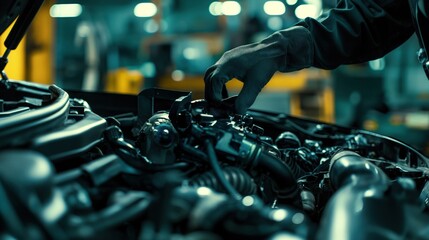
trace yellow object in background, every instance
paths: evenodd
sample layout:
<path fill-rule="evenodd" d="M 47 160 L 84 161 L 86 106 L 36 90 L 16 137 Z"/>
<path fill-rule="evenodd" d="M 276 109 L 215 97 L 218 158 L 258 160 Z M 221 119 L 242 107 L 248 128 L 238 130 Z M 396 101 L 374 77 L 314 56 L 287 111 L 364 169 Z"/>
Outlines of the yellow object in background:
<path fill-rule="evenodd" d="M 363 122 L 363 127 L 365 130 L 372 131 L 376 131 L 379 127 L 379 125 L 377 121 L 376 120 L 368 119 Z"/>
<path fill-rule="evenodd" d="M 8 57 L 8 63 L 5 69 L 5 72 L 10 79 L 19 80 L 25 80 L 45 84 L 54 84 L 54 63 L 53 59 L 54 25 L 53 20 L 49 15 L 49 9 L 54 4 L 55 0 L 45 0 L 38 13 L 32 22 L 25 37 L 21 41 L 16 49 L 11 51 Z M 14 22 L 0 37 L 0 55 L 3 55 L 6 49 L 4 42 L 13 26 Z"/>
<path fill-rule="evenodd" d="M 54 20 L 50 17 L 49 12 L 50 7 L 54 4 L 55 0 L 46 0 L 34 18 L 27 33 L 28 42 L 27 43 L 28 47 L 27 58 L 27 80 L 33 82 L 44 84 L 52 84 L 55 82 L 54 75 L 54 43 L 55 41 Z"/>
<path fill-rule="evenodd" d="M 11 51 L 8 57 L 8 64 L 6 65 L 5 72 L 7 74 L 8 78 L 16 80 L 24 80 L 26 77 L 26 62 L 25 58 L 26 50 L 25 44 L 26 46 L 26 37 L 24 37 L 18 46 L 17 49 Z M 0 54 L 2 57 L 5 51 L 6 51 L 6 46 L 5 48 L 4 43 L 14 23 L 0 36 Z"/>
<path fill-rule="evenodd" d="M 109 72 L 107 76 L 107 80 L 105 88 L 107 92 L 117 93 L 130 94 L 138 94 L 141 90 L 143 86 L 143 81 L 144 77 L 139 71 L 133 70 L 129 70 L 125 68 L 120 68 L 116 70 Z"/>

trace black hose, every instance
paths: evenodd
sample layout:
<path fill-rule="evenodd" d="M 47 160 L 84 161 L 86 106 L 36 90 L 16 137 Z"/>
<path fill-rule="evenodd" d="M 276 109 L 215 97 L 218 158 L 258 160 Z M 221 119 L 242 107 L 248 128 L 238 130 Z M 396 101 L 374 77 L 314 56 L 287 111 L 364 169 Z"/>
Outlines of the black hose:
<path fill-rule="evenodd" d="M 306 173 L 297 163 L 297 160 L 299 160 L 292 155 L 293 153 L 294 152 L 290 151 L 285 154 L 284 162 L 286 163 L 286 164 L 291 170 L 295 178 L 297 179 L 307 174 Z"/>
<path fill-rule="evenodd" d="M 341 151 L 333 156 L 331 159 L 329 172 L 331 184 L 335 190 L 353 181 L 358 181 L 365 182 L 365 184 L 382 184 L 386 183 L 388 179 L 384 172 L 374 165 L 358 154 L 354 152 L 350 151 Z"/>
<path fill-rule="evenodd" d="M 76 219 L 79 219 L 74 226 L 71 226 L 70 230 L 74 229 L 68 233 L 77 239 L 88 237 L 93 237 L 97 234 L 110 228 L 115 227 L 121 224 L 145 213 L 149 206 L 152 199 L 151 195 L 141 192 L 132 192 L 122 197 L 120 201 L 96 213 L 92 213 L 85 216 L 76 216 Z"/>
<path fill-rule="evenodd" d="M 255 165 L 265 171 L 270 173 L 272 177 L 278 186 L 279 194 L 283 198 L 295 198 L 298 193 L 298 189 L 297 182 L 291 169 L 283 162 L 278 158 L 262 151 L 259 156 L 256 160 Z"/>
<path fill-rule="evenodd" d="M 184 143 L 180 143 L 180 147 L 183 152 L 188 154 L 192 157 L 198 160 L 206 163 L 208 160 L 207 154 L 206 154 L 202 151 L 188 144 Z"/>
<path fill-rule="evenodd" d="M 207 151 L 207 155 L 209 159 L 210 164 L 218 181 L 225 191 L 234 198 L 238 200 L 242 200 L 242 197 L 234 188 L 226 178 L 218 162 L 215 151 L 213 145 L 209 139 L 205 139 L 205 144 Z"/>
<path fill-rule="evenodd" d="M 327 204 L 322 217 L 317 239 L 335 240 L 336 239 L 405 239 L 408 229 L 405 214 L 408 209 L 404 201 L 399 201 L 389 193 L 389 179 L 381 169 L 356 153 L 349 151 L 343 151 L 336 154 L 332 157 L 329 174 L 332 187 L 337 190 Z"/>
<path fill-rule="evenodd" d="M 223 169 L 224 175 L 228 182 L 230 182 L 233 187 L 238 192 L 243 195 L 251 195 L 256 193 L 256 185 L 253 180 L 243 169 L 235 167 L 227 167 Z M 218 192 L 222 192 L 223 190 L 222 186 L 218 182 L 214 172 L 212 171 L 208 171 L 198 176 L 197 176 L 190 181 L 190 185 L 195 186 L 203 186 L 211 188 Z"/>

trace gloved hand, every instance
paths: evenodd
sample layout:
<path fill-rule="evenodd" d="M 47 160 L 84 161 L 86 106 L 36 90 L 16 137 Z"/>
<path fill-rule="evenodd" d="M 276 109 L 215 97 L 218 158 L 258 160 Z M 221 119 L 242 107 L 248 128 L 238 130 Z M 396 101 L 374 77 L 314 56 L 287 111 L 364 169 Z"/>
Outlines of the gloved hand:
<path fill-rule="evenodd" d="M 254 102 L 257 96 L 262 89 L 268 82 L 276 71 L 287 72 L 294 71 L 311 66 L 313 58 L 313 41 L 309 30 L 300 26 L 296 26 L 288 29 L 279 31 L 273 34 L 259 42 L 241 46 L 225 52 L 221 58 L 216 63 L 207 70 L 204 78 L 205 82 L 205 97 L 211 105 L 216 105 L 222 101 L 222 89 L 225 83 L 233 78 L 235 78 L 245 83 L 235 102 L 234 109 L 236 113 L 243 114 Z"/>

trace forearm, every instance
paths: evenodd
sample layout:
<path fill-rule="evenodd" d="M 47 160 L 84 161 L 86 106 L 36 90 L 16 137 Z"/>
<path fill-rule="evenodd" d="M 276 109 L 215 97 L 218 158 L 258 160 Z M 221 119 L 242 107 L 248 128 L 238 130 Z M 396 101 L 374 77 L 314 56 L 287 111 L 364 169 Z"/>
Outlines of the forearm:
<path fill-rule="evenodd" d="M 311 33 L 314 49 L 312 66 L 325 69 L 332 69 L 344 64 L 350 64 L 359 63 L 379 58 L 383 56 L 397 47 L 407 40 L 413 33 L 412 21 L 407 0 L 379 0 L 379 2 L 372 0 L 341 0 L 335 9 L 331 10 L 326 18 L 317 20 L 308 18 L 296 25 L 306 27 Z"/>

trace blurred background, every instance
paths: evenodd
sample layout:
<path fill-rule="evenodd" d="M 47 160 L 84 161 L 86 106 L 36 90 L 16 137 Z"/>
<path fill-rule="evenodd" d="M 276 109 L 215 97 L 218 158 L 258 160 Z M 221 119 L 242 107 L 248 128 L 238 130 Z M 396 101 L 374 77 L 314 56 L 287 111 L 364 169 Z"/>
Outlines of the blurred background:
<path fill-rule="evenodd" d="M 56 84 L 67 90 L 78 90 L 90 92 L 110 92 L 126 94 L 136 94 L 144 88 L 155 87 L 188 91 L 192 91 L 194 98 L 203 98 L 204 85 L 203 78 L 206 69 L 211 65 L 227 50 L 240 45 L 257 41 L 278 30 L 286 28 L 307 17 L 319 18 L 335 5 L 336 0 L 283 0 L 279 1 L 255 0 L 222 1 L 204 0 L 158 0 L 148 1 L 126 0 L 46 0 L 19 49 L 11 53 L 6 71 L 10 78 L 48 84 Z M 328 71 L 312 68 L 289 74 L 277 73 L 259 96 L 253 108 L 277 112 L 374 131 L 397 138 L 413 145 L 427 154 L 429 150 L 429 83 L 416 58 L 417 42 L 414 37 L 400 47 L 383 58 L 357 65 L 342 66 L 332 71 Z M 227 85 L 230 93 L 237 93 L 242 85 L 239 81 L 232 81 Z M 0 50 L 5 51 L 2 43 Z M 0 39 L 4 41 L 6 33 Z"/>

